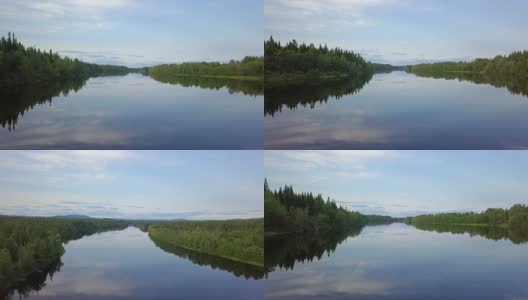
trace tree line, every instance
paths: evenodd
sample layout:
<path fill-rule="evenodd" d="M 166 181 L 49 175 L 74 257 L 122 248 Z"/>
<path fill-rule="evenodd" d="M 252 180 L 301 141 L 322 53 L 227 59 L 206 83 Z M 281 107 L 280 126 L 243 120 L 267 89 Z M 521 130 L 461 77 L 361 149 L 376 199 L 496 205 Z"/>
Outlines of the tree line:
<path fill-rule="evenodd" d="M 170 72 L 152 72 L 151 70 L 150 77 L 160 82 L 183 86 L 184 87 L 197 87 L 218 90 L 226 87 L 230 94 L 238 93 L 242 93 L 245 95 L 257 97 L 264 95 L 264 90 L 263 81 L 259 80 L 239 80 L 227 78 L 196 76 L 174 76 L 170 75 Z"/>
<path fill-rule="evenodd" d="M 59 261 L 64 252 L 64 243 L 98 232 L 117 229 L 123 229 L 127 227 L 128 223 L 120 221 L 100 219 L 78 220 L 55 218 L 0 217 L 0 295 L 6 295 L 12 290 L 24 285 L 27 278 L 37 273 L 41 273 Z"/>
<path fill-rule="evenodd" d="M 229 63 L 211 62 L 204 62 L 173 64 L 168 64 L 160 65 L 148 68 L 148 74 L 155 79 L 169 80 L 173 78 L 184 76 L 192 76 L 213 77 L 228 78 L 246 80 L 261 80 L 264 73 L 264 59 L 261 57 L 253 57 L 249 56 L 239 61 L 235 60 L 231 60 Z"/>
<path fill-rule="evenodd" d="M 67 57 L 61 57 L 58 53 L 54 53 L 51 49 L 48 51 L 41 50 L 34 47 L 26 47 L 16 39 L 16 35 L 8 32 L 8 37 L 2 37 L 0 40 L 0 86 L 13 86 L 31 83 L 37 83 L 85 79 L 94 76 L 117 75 L 141 71 L 140 69 L 131 69 L 122 66 L 102 65 L 91 64 Z"/>
<path fill-rule="evenodd" d="M 528 78 L 528 51 L 516 51 L 507 56 L 499 55 L 492 59 L 479 58 L 469 62 L 444 62 L 429 64 L 421 64 L 410 66 L 411 72 L 421 73 L 442 72 L 473 73 L 480 73 L 492 80 L 500 78 L 523 78 L 525 83 Z"/>
<path fill-rule="evenodd" d="M 490 208 L 483 212 L 479 213 L 474 212 L 456 213 L 442 213 L 438 214 L 422 215 L 405 219 L 407 222 L 413 224 L 442 224 L 475 225 L 498 226 L 519 229 L 528 233 L 528 207 L 521 204 L 517 204 L 508 209 L 494 208 Z"/>
<path fill-rule="evenodd" d="M 264 43 L 266 81 L 277 80 L 312 78 L 345 77 L 367 77 L 373 74 L 373 67 L 364 60 L 362 56 L 356 53 L 338 48 L 329 49 L 326 44 L 317 46 L 313 44 L 298 43 L 295 39 L 283 45 L 271 38 Z"/>
<path fill-rule="evenodd" d="M 369 224 L 390 223 L 394 220 L 390 217 L 384 216 L 364 215 L 357 212 L 348 210 L 329 198 L 325 200 L 320 193 L 318 196 L 311 193 L 295 193 L 292 186 L 287 186 L 271 192 L 267 180 L 265 178 L 264 188 L 265 230 L 266 234 L 297 232 L 316 235 L 327 233 L 343 233 L 355 228 Z"/>
<path fill-rule="evenodd" d="M 227 259 L 260 267 L 264 266 L 264 219 L 250 219 L 246 220 L 206 221 L 192 221 L 160 222 L 152 223 L 142 229 L 148 231 L 149 237 L 157 243 L 176 246 L 190 250 L 217 256 Z"/>

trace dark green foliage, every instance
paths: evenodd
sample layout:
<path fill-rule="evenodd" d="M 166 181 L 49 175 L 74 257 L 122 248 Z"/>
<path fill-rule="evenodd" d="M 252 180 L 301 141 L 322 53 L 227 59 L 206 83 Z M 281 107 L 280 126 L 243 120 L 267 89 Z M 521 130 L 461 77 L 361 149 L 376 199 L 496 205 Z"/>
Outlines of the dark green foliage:
<path fill-rule="evenodd" d="M 507 227 L 503 226 L 497 226 L 479 225 L 473 224 L 469 225 L 459 224 L 440 224 L 418 223 L 414 226 L 421 230 L 433 231 L 441 233 L 464 234 L 468 234 L 471 236 L 478 236 L 493 240 L 509 240 L 515 244 L 522 244 L 528 242 L 528 230 L 524 229 L 521 227 L 511 226 Z"/>
<path fill-rule="evenodd" d="M 186 249 L 176 245 L 164 242 L 164 241 L 153 239 L 154 243 L 161 249 L 166 252 L 182 257 L 191 261 L 195 264 L 202 266 L 209 266 L 213 269 L 220 269 L 231 273 L 238 277 L 244 276 L 247 279 L 260 279 L 264 277 L 264 270 L 262 267 L 236 261 L 235 261 L 218 256 L 196 251 Z"/>
<path fill-rule="evenodd" d="M 164 80 L 169 80 L 176 77 L 183 76 L 196 76 L 221 77 L 246 80 L 257 80 L 262 79 L 264 68 L 264 61 L 262 57 L 246 57 L 240 61 L 233 60 L 228 63 L 212 62 L 189 63 L 162 65 L 148 68 L 148 74 L 156 79 L 160 78 Z"/>
<path fill-rule="evenodd" d="M 389 73 L 395 71 L 404 71 L 408 70 L 408 67 L 406 66 L 395 66 L 388 64 L 369 63 L 374 73 Z"/>
<path fill-rule="evenodd" d="M 10 87 L 29 83 L 56 82 L 62 81 L 87 79 L 91 76 L 96 76 L 126 74 L 132 71 L 138 71 L 141 69 L 129 69 L 125 67 L 104 65 L 103 66 L 85 63 L 77 59 L 73 59 L 66 57 L 62 57 L 57 53 L 50 51 L 42 51 L 34 47 L 26 47 L 17 40 L 14 34 L 9 33 L 7 40 L 4 36 L 0 41 L 0 87 L 5 86 Z"/>
<path fill-rule="evenodd" d="M 265 182 L 264 199 L 266 233 L 274 233 L 295 232 L 313 234 L 317 235 L 332 232 L 345 232 L 350 228 L 356 227 L 360 226 L 368 221 L 366 217 L 357 212 L 348 211 L 344 208 L 339 206 L 333 201 L 329 199 L 326 200 L 320 195 L 315 196 L 311 193 L 306 193 L 296 194 L 291 186 L 285 186 L 285 187 L 273 192 L 267 188 L 267 182 Z"/>
<path fill-rule="evenodd" d="M 300 106 L 305 107 L 315 108 L 317 104 L 325 103 L 333 97 L 338 100 L 347 95 L 358 93 L 371 79 L 373 75 L 369 75 L 365 78 L 360 77 L 348 78 L 337 78 L 325 80 L 308 80 L 304 81 L 284 84 L 284 82 L 267 82 L 265 86 L 265 96 L 264 115 L 273 115 L 285 108 L 293 110 Z"/>
<path fill-rule="evenodd" d="M 528 96 L 528 51 L 523 51 L 513 53 L 508 56 L 497 56 L 493 59 L 477 59 L 471 62 L 446 62 L 430 64 L 422 64 L 411 66 L 410 71 L 420 76 L 440 78 L 444 78 L 446 73 L 453 73 L 457 75 L 450 75 L 450 77 L 473 81 L 479 83 L 488 83 L 498 87 L 506 87 L 513 93 Z M 477 74 L 480 76 L 464 76 L 468 74 Z"/>
<path fill-rule="evenodd" d="M 407 219 L 407 222 L 416 226 L 437 225 L 464 225 L 481 226 L 502 227 L 503 229 L 507 229 L 508 236 L 515 241 L 527 241 L 528 239 L 524 239 L 521 237 L 528 237 L 528 207 L 524 205 L 518 204 L 509 209 L 503 209 L 491 208 L 481 213 L 467 212 L 469 213 L 447 213 L 428 215 L 422 215 Z"/>
<path fill-rule="evenodd" d="M 180 85 L 184 87 L 197 87 L 218 90 L 226 87 L 231 94 L 240 92 L 245 95 L 254 96 L 259 96 L 263 95 L 264 91 L 263 81 L 259 80 L 243 80 L 226 78 L 195 76 L 171 76 L 163 72 L 150 73 L 150 76 L 154 79 L 161 82 Z"/>
<path fill-rule="evenodd" d="M 176 246 L 199 252 L 217 256 L 236 261 L 263 267 L 264 263 L 264 248 L 263 219 L 252 219 L 248 220 L 206 221 L 195 221 L 161 222 L 153 223 L 148 226 L 149 236 L 153 241 Z"/>
<path fill-rule="evenodd" d="M 54 218 L 33 218 L 11 217 L 0 217 L 0 295 L 5 295 L 14 289 L 23 290 L 28 278 L 34 277 L 56 265 L 64 253 L 63 244 L 71 240 L 78 239 L 86 235 L 108 230 L 124 228 L 129 225 L 125 222 L 109 220 L 77 220 Z"/>
<path fill-rule="evenodd" d="M 338 48 L 330 49 L 326 46 L 312 44 L 308 45 L 304 43 L 298 44 L 296 40 L 289 42 L 283 47 L 280 42 L 275 42 L 272 36 L 270 39 L 264 43 L 266 81 L 271 80 L 283 80 L 304 78 L 337 77 L 359 77 L 364 78 L 372 74 L 372 68 L 359 54 Z"/>

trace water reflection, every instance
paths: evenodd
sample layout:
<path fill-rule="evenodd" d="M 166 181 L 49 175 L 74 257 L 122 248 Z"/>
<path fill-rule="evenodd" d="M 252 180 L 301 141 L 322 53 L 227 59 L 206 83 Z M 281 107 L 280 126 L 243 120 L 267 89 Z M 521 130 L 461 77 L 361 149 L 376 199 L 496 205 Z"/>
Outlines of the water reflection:
<path fill-rule="evenodd" d="M 251 87 L 252 83 L 231 82 L 228 87 L 212 79 L 196 88 L 161 83 L 141 74 L 130 74 L 125 76 L 118 76 L 91 78 L 86 82 L 65 83 L 57 86 L 27 87 L 17 90 L 0 90 L 0 122 L 5 128 L 0 128 L 0 149 L 169 149 L 173 150 L 242 149 L 263 149 L 262 95 L 258 96 L 259 87 Z M 244 90 L 240 94 L 234 90 Z"/>
<path fill-rule="evenodd" d="M 295 109 L 284 109 L 284 100 L 274 102 L 267 93 L 265 97 L 266 113 L 264 119 L 265 149 L 272 150 L 301 149 L 313 150 L 320 149 L 337 149 L 358 150 L 362 149 L 421 150 L 451 150 L 522 149 L 528 148 L 528 118 L 528 102 L 524 96 L 511 94 L 508 90 L 487 85 L 479 85 L 468 81 L 440 80 L 432 78 L 419 77 L 413 74 L 399 71 L 385 74 L 376 74 L 358 93 L 345 95 L 338 101 L 331 101 L 332 97 L 326 102 L 306 101 L 307 105 L 296 105 L 311 97 L 306 95 L 296 99 L 290 106 Z M 316 95 L 318 91 L 310 91 L 311 95 Z M 288 99 L 287 91 L 282 99 Z M 274 98 L 281 99 L 281 95 Z"/>
<path fill-rule="evenodd" d="M 208 258 L 200 257 L 187 253 L 178 252 L 178 256 L 163 251 L 150 240 L 147 234 L 134 227 L 130 227 L 124 230 L 101 233 L 68 243 L 65 247 L 66 251 L 61 264 L 49 272 L 40 273 L 39 277 L 13 293 L 7 299 L 23 298 L 52 299 L 154 299 L 261 299 L 263 294 L 263 280 L 248 280 L 242 276 L 238 277 L 224 270 L 224 262 L 213 262 Z M 217 268 L 205 268 L 199 265 L 204 263 Z"/>
<path fill-rule="evenodd" d="M 506 228 L 495 226 L 481 226 L 461 225 L 443 224 L 445 225 L 431 224 L 420 224 L 414 226 L 421 230 L 433 231 L 439 233 L 468 234 L 472 237 L 477 236 L 497 241 L 500 240 L 508 240 L 515 244 L 523 244 L 528 242 L 528 233 L 521 228 Z"/>
<path fill-rule="evenodd" d="M 173 84 L 182 86 L 183 87 L 196 87 L 217 90 L 224 88 L 228 89 L 229 93 L 243 93 L 244 95 L 259 96 L 264 94 L 264 85 L 262 81 L 254 80 L 242 80 L 222 78 L 208 77 L 185 76 L 169 77 L 161 77 L 149 75 L 154 79 L 160 82 Z"/>
<path fill-rule="evenodd" d="M 153 240 L 156 245 L 157 246 L 164 251 L 192 261 L 195 264 L 202 266 L 208 266 L 214 269 L 218 269 L 232 273 L 237 277 L 243 277 L 246 279 L 262 279 L 264 276 L 264 272 L 263 268 L 222 258 L 220 257 L 189 250 L 159 241 Z"/>
<path fill-rule="evenodd" d="M 363 227 L 353 228 L 347 233 L 337 234 L 313 235 L 309 236 L 305 235 L 291 234 L 268 236 L 265 239 L 265 265 L 268 272 L 272 272 L 276 268 L 288 270 L 293 270 L 296 263 L 303 263 L 311 262 L 315 260 L 321 260 L 324 255 L 330 256 L 336 249 L 338 245 L 348 238 L 354 237 L 360 234 Z"/>
<path fill-rule="evenodd" d="M 332 80 L 316 80 L 304 82 L 299 82 L 291 84 L 272 84 L 266 83 L 265 92 L 265 110 L 263 114 L 272 116 L 281 111 L 284 107 L 294 111 L 298 106 L 315 108 L 316 104 L 326 103 L 332 97 L 338 100 L 347 95 L 352 95 L 358 92 L 371 80 L 372 76 L 364 78 L 352 78 Z"/>
<path fill-rule="evenodd" d="M 9 291 L 4 291 L 0 290 L 0 299 L 7 299 L 15 295 L 19 298 L 28 297 L 31 293 L 40 291 L 46 287 L 46 283 L 47 279 L 53 280 L 54 274 L 59 272 L 64 263 L 60 260 L 54 264 L 50 266 L 46 269 L 41 270 L 29 276 L 26 281 L 22 282 L 19 286 Z"/>
<path fill-rule="evenodd" d="M 331 250 L 331 255 L 324 255 L 318 259 L 298 261 L 293 268 L 276 268 L 266 276 L 266 299 L 451 299 L 527 299 L 528 289 L 525 282 L 528 275 L 528 244 L 516 244 L 502 239 L 496 240 L 457 234 L 443 234 L 431 231 L 420 230 L 406 224 L 398 223 L 389 225 L 375 226 L 366 226 L 359 235 L 347 238 Z"/>
<path fill-rule="evenodd" d="M 512 76 L 508 77 L 500 76 L 493 76 L 489 74 L 472 73 L 454 72 L 411 72 L 414 74 L 421 77 L 439 79 L 466 81 L 478 84 L 485 84 L 493 86 L 497 88 L 507 88 L 513 95 L 522 95 L 528 98 L 528 86 L 526 83 L 526 79 L 518 76 Z"/>
<path fill-rule="evenodd" d="M 84 87 L 86 80 L 79 80 L 75 81 L 70 81 L 59 83 L 43 85 L 37 85 L 30 88 L 24 87 L 5 89 L 0 89 L 0 122 L 2 128 L 6 128 L 10 131 L 15 129 L 18 121 L 19 117 L 23 117 L 24 114 L 39 105 L 52 105 L 52 101 L 54 97 L 63 96 L 67 97 L 70 92 L 77 92 Z"/>

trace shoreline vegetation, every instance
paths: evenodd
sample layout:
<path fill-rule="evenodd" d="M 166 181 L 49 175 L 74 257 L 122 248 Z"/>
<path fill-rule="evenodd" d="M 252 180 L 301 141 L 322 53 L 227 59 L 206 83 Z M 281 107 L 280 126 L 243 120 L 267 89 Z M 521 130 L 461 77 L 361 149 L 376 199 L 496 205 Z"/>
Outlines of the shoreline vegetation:
<path fill-rule="evenodd" d="M 0 297 L 9 294 L 11 290 L 16 290 L 23 295 L 28 288 L 26 282 L 29 278 L 40 277 L 39 274 L 47 274 L 47 270 L 57 270 L 53 266 L 61 265 L 60 261 L 64 251 L 64 245 L 70 241 L 79 239 L 86 236 L 101 232 L 119 229 L 124 229 L 128 226 L 128 222 L 108 219 L 84 219 L 21 217 L 8 217 L 0 216 Z M 43 276 L 44 282 L 47 276 Z"/>
<path fill-rule="evenodd" d="M 263 233 L 264 219 L 249 219 L 247 220 L 209 221 L 186 221 L 157 223 L 149 224 L 147 230 L 149 236 L 153 241 L 175 246 L 185 249 L 220 257 L 237 262 L 243 263 L 260 267 L 264 267 L 264 246 Z"/>
<path fill-rule="evenodd" d="M 32 47 L 26 47 L 18 41 L 14 34 L 9 33 L 7 38 L 3 37 L 0 40 L 0 87 L 7 86 L 5 87 L 15 88 L 25 84 L 40 84 L 58 82 L 65 82 L 73 80 L 85 80 L 91 77 L 115 75 L 122 75 L 133 72 L 144 72 L 142 68 L 135 69 L 122 66 L 104 65 L 89 64 L 76 59 L 72 59 L 68 57 L 61 57 L 58 53 L 54 53 L 52 50 L 46 51 Z"/>
<path fill-rule="evenodd" d="M 125 229 L 131 225 L 147 233 L 150 239 L 157 245 L 165 245 L 161 248 L 178 247 L 197 253 L 183 255 L 195 258 L 204 264 L 217 265 L 228 271 L 228 260 L 239 264 L 232 268 L 235 275 L 249 275 L 257 279 L 264 266 L 264 219 L 231 220 L 221 221 L 153 221 L 57 217 L 28 217 L 0 216 L 0 296 L 6 296 L 15 291 L 22 295 L 44 284 L 48 273 L 52 274 L 60 269 L 64 246 L 70 241 L 101 232 Z M 214 256 L 225 260 L 215 259 Z"/>
<path fill-rule="evenodd" d="M 421 215 L 413 217 L 405 218 L 403 222 L 413 225 L 449 225 L 475 227 L 499 227 L 511 230 L 518 230 L 528 235 L 528 207 L 521 204 L 517 204 L 508 209 L 490 208 L 483 212 L 479 213 L 474 212 L 460 213 L 444 213 L 425 215 Z"/>
<path fill-rule="evenodd" d="M 311 238 L 315 236 L 330 234 L 340 234 L 356 228 L 361 228 L 367 225 L 374 225 L 396 223 L 404 223 L 414 226 L 419 229 L 432 228 L 439 226 L 459 227 L 456 232 L 461 231 L 479 233 L 484 236 L 490 236 L 508 238 L 515 243 L 528 242 L 528 206 L 521 204 L 517 204 L 508 209 L 490 208 L 483 212 L 443 213 L 400 218 L 394 218 L 389 216 L 369 215 L 364 215 L 358 212 L 347 210 L 329 198 L 325 200 L 321 195 L 314 195 L 310 193 L 295 193 L 290 185 L 275 191 L 270 190 L 266 178 L 264 184 L 265 233 L 266 237 L 279 237 L 291 234 L 299 234 Z"/>
<path fill-rule="evenodd" d="M 196 77 L 211 78 L 228 79 L 248 81 L 262 81 L 264 72 L 264 57 L 254 57 L 248 56 L 239 61 L 232 60 L 228 63 L 212 62 L 183 63 L 179 64 L 165 64 L 147 68 L 148 75 L 159 81 L 167 81 L 173 78 L 184 77 Z"/>
<path fill-rule="evenodd" d="M 341 206 L 329 198 L 325 200 L 320 194 L 315 196 L 311 193 L 295 193 L 292 186 L 286 186 L 275 191 L 271 191 L 268 184 L 267 179 L 264 181 L 265 237 L 284 235 L 290 233 L 307 234 L 305 235 L 316 236 L 328 234 L 344 233 L 364 226 L 370 224 L 388 224 L 398 220 L 388 216 L 372 215 L 364 215 L 354 211 L 350 211 Z"/>
<path fill-rule="evenodd" d="M 264 42 L 265 78 L 265 83 L 278 83 L 302 81 L 310 79 L 326 80 L 333 79 L 356 77 L 366 78 L 373 74 L 374 67 L 366 61 L 359 54 L 339 48 L 330 49 L 327 45 L 321 45 L 317 46 L 313 44 L 299 43 L 295 40 L 289 41 L 285 46 L 271 38 Z"/>
<path fill-rule="evenodd" d="M 248 56 L 239 61 L 233 60 L 227 63 L 213 62 L 203 62 L 159 65 L 150 67 L 136 68 L 130 68 L 123 66 L 90 64 L 80 60 L 61 56 L 51 50 L 47 51 L 32 47 L 27 47 L 18 41 L 15 34 L 8 33 L 8 37 L 1 37 L 0 42 L 0 87 L 8 87 L 12 89 L 22 89 L 26 84 L 38 85 L 79 80 L 87 80 L 92 77 L 123 75 L 131 73 L 139 73 L 149 76 L 158 81 L 167 82 L 179 77 L 196 77 L 254 82 L 263 81 L 264 77 L 264 58 Z"/>

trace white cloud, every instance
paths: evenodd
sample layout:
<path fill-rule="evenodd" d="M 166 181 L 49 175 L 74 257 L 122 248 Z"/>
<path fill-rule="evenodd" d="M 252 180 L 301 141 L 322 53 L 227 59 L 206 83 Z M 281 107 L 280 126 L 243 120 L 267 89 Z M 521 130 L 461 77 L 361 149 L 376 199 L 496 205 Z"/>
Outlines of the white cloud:
<path fill-rule="evenodd" d="M 299 33 L 308 31 L 325 30 L 336 28 L 342 29 L 347 28 L 374 26 L 377 23 L 366 16 L 367 10 L 391 5 L 402 0 L 265 0 L 264 11 L 266 22 L 265 26 L 268 31 L 284 31 L 292 33 Z"/>

